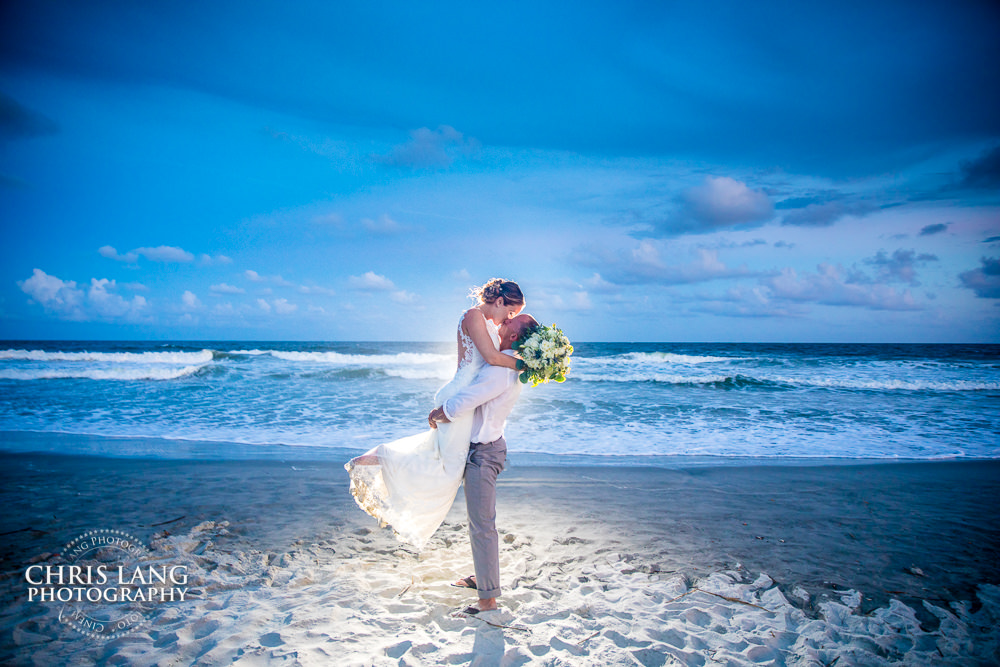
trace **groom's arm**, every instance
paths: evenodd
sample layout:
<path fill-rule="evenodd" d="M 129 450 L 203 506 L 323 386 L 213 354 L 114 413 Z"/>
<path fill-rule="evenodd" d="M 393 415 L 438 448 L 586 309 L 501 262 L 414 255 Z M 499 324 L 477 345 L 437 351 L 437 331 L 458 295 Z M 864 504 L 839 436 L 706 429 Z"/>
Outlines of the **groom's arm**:
<path fill-rule="evenodd" d="M 500 395 L 506 390 L 515 371 L 501 366 L 484 366 L 477 375 L 473 383 L 446 401 L 442 406 L 443 413 L 449 420 L 453 420 Z"/>
<path fill-rule="evenodd" d="M 436 422 L 449 422 L 456 418 L 497 397 L 505 391 L 515 377 L 516 371 L 500 366 L 492 366 L 486 365 L 479 371 L 471 384 L 446 401 L 442 406 L 435 409 L 428 415 L 429 427 L 436 428 Z"/>

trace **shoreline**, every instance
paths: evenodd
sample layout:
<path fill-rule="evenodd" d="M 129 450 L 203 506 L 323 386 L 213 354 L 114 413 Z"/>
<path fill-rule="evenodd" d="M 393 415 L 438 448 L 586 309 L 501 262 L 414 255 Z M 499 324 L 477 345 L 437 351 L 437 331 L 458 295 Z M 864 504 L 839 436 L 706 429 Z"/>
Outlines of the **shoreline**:
<path fill-rule="evenodd" d="M 0 452 L 0 499 L 8 510 L 0 520 L 4 610 L 0 620 L 0 661 L 15 663 L 122 657 L 143 665 L 179 661 L 230 662 L 247 652 L 264 661 L 323 664 L 338 655 L 350 664 L 430 664 L 508 654 L 514 662 L 579 661 L 621 665 L 626 652 L 642 662 L 661 665 L 670 656 L 684 664 L 702 664 L 712 655 L 748 664 L 764 659 L 906 658 L 992 659 L 999 647 L 1000 583 L 999 461 L 947 461 L 815 466 L 713 466 L 678 469 L 629 466 L 511 466 L 498 480 L 498 527 L 501 533 L 504 623 L 528 630 L 504 630 L 451 614 L 472 599 L 448 584 L 471 570 L 462 493 L 426 550 L 417 555 L 355 506 L 340 462 L 129 458 Z M 83 532 L 103 528 L 123 530 L 151 546 L 156 555 L 190 565 L 203 597 L 158 607 L 147 628 L 100 645 L 61 625 L 50 608 L 25 603 L 21 574 L 31 559 L 50 554 Z"/>
<path fill-rule="evenodd" d="M 307 446 L 283 444 L 256 444 L 222 441 L 211 441 L 153 436 L 119 436 L 50 431 L 0 431 L 0 454 L 45 454 L 123 459 L 175 461 L 254 461 L 343 463 L 368 451 L 370 447 Z M 513 450 L 508 452 L 508 467 L 570 467 L 649 468 L 678 470 L 707 467 L 810 467 L 930 463 L 967 463 L 1000 461 L 1000 454 L 993 458 L 961 457 L 908 458 L 888 457 L 877 458 L 696 455 L 630 455 L 558 454 Z"/>

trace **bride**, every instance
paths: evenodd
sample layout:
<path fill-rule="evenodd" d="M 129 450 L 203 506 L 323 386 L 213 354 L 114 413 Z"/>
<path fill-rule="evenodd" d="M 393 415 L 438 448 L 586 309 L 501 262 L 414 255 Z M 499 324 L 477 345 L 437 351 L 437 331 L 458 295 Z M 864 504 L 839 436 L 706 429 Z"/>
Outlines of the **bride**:
<path fill-rule="evenodd" d="M 472 412 L 451 423 L 438 424 L 438 428 L 380 445 L 345 464 L 351 480 L 350 490 L 359 506 L 384 525 L 390 524 L 400 538 L 420 550 L 442 522 L 452 504 L 463 478 L 472 429 Z M 458 366 L 454 377 L 436 392 L 433 406 L 437 407 L 469 385 L 483 364 L 500 365 L 515 369 L 516 358 L 499 352 L 499 324 L 518 315 L 524 306 L 524 297 L 516 282 L 493 279 L 472 293 L 480 302 L 466 311 L 459 320 L 457 336 Z"/>

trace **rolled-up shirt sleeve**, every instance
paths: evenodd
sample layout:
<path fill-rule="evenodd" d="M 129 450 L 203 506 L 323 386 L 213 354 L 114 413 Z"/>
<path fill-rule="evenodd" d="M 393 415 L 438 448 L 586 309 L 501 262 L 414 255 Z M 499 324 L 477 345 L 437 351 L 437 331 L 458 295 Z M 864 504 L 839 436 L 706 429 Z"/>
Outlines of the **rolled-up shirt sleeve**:
<path fill-rule="evenodd" d="M 501 395 L 509 385 L 508 375 L 515 372 L 501 366 L 485 366 L 477 375 L 473 383 L 446 401 L 442 406 L 445 415 L 450 421 Z"/>

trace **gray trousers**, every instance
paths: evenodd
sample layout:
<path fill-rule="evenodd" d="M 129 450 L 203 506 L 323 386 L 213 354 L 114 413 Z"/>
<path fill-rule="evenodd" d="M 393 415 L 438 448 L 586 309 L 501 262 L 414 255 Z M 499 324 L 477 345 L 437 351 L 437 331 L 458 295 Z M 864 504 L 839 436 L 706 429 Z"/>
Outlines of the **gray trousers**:
<path fill-rule="evenodd" d="M 500 595 L 499 549 L 498 533 L 496 527 L 496 479 L 505 466 L 507 449 L 505 441 L 502 437 L 490 443 L 471 443 L 465 471 L 464 485 L 469 521 L 470 538 L 479 599 L 495 598 Z"/>

